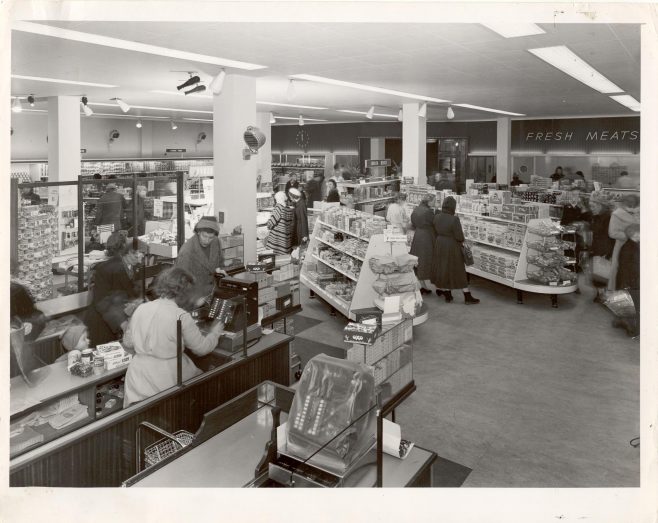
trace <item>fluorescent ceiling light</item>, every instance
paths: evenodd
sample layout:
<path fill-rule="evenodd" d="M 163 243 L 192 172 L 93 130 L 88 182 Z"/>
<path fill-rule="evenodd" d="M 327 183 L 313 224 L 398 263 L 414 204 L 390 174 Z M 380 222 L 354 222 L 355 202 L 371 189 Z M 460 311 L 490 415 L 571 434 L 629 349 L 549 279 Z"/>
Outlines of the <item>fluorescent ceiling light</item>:
<path fill-rule="evenodd" d="M 256 104 L 266 105 L 279 106 L 284 107 L 297 108 L 317 110 L 326 110 L 326 107 L 322 107 L 310 106 L 290 104 L 265 101 L 257 101 Z"/>
<path fill-rule="evenodd" d="M 553 47 L 537 48 L 527 50 L 531 53 L 579 81 L 600 92 L 606 94 L 623 92 L 623 90 L 602 75 L 565 46 L 555 46 Z"/>
<path fill-rule="evenodd" d="M 629 95 L 614 95 L 609 97 L 634 111 L 639 112 L 641 111 L 641 104 L 633 97 Z"/>
<path fill-rule="evenodd" d="M 545 33 L 545 31 L 535 24 L 531 23 L 505 22 L 496 22 L 492 23 L 487 23 L 481 24 L 506 38 L 510 38 L 535 35 Z"/>
<path fill-rule="evenodd" d="M 470 109 L 480 110 L 483 111 L 496 113 L 509 115 L 516 116 L 525 116 L 525 114 L 505 111 L 475 105 L 467 104 L 463 104 L 457 103 L 452 105 Z"/>
<path fill-rule="evenodd" d="M 353 114 L 366 115 L 367 117 L 367 113 L 362 111 L 346 110 L 337 110 L 337 112 L 348 113 Z M 393 115 L 380 113 L 373 113 L 374 116 L 384 117 L 391 118 L 395 118 L 399 117 L 397 115 Z"/>
<path fill-rule="evenodd" d="M 186 96 L 185 93 L 181 92 L 177 92 L 164 90 L 152 90 L 150 91 L 151 93 L 160 94 L 173 95 L 180 96 Z M 201 94 L 193 93 L 187 96 L 190 98 L 196 97 L 203 98 L 211 98 L 214 96 L 207 94 Z"/>
<path fill-rule="evenodd" d="M 278 120 L 295 120 L 299 121 L 299 118 L 302 116 L 298 117 L 294 117 L 276 116 L 277 121 Z M 305 117 L 304 116 L 303 121 L 307 122 L 310 121 L 322 122 L 326 122 L 329 120 L 321 119 L 317 119 Z"/>
<path fill-rule="evenodd" d="M 212 111 L 205 110 L 183 109 L 179 108 L 161 107 L 146 106 L 132 105 L 131 107 L 135 109 L 142 109 L 163 111 L 167 111 L 190 112 L 197 113 L 212 114 Z M 102 106 L 115 107 L 115 104 L 100 102 L 89 102 L 88 105 L 97 106 Z"/>
<path fill-rule="evenodd" d="M 184 117 L 183 120 L 190 121 L 199 121 L 208 122 L 212 122 L 214 121 L 213 119 L 209 119 L 195 118 Z"/>
<path fill-rule="evenodd" d="M 48 111 L 44 109 L 23 109 L 22 112 L 25 113 L 47 113 Z"/>
<path fill-rule="evenodd" d="M 122 114 L 102 113 L 94 112 L 93 114 L 96 116 L 104 116 L 116 118 L 135 118 L 143 120 L 158 119 L 171 119 L 167 116 L 146 116 L 134 115 Z M 95 105 L 91 103 L 87 105 Z"/>
<path fill-rule="evenodd" d="M 78 81 L 74 81 L 70 80 L 60 79 L 45 77 L 27 76 L 23 75 L 12 74 L 11 77 L 17 79 L 30 80 L 35 81 L 66 84 L 88 86 L 95 87 L 114 88 L 119 87 L 115 85 Z"/>
<path fill-rule="evenodd" d="M 364 84 L 343 81 L 319 76 L 304 74 L 299 74 L 297 75 L 292 75 L 292 78 L 297 79 L 332 85 L 357 89 L 367 91 L 397 96 L 405 98 L 420 100 L 438 103 L 444 103 L 450 101 L 411 93 L 377 87 Z"/>
<path fill-rule="evenodd" d="M 47 25 L 18 21 L 12 24 L 12 30 L 14 30 L 58 38 L 115 48 L 161 56 L 194 62 L 211 64 L 245 70 L 254 70 L 267 68 L 265 66 L 218 57 L 194 53 L 115 38 L 54 27 Z"/>

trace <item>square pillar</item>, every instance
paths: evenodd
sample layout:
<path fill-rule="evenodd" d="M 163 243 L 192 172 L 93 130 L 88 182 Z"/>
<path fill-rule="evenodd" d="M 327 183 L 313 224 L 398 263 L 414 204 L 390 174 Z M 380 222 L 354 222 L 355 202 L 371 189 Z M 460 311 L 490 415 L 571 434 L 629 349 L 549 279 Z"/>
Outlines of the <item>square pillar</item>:
<path fill-rule="evenodd" d="M 511 119 L 507 117 L 497 119 L 497 146 L 496 169 L 496 179 L 498 184 L 509 184 L 511 180 L 511 170 L 512 166 L 511 161 Z"/>
<path fill-rule="evenodd" d="M 402 151 L 402 172 L 404 176 L 409 176 L 414 178 L 414 184 L 418 184 L 420 179 L 424 183 L 426 176 L 426 119 L 417 115 L 420 108 L 420 103 L 404 103 L 403 108 Z"/>
<path fill-rule="evenodd" d="M 48 97 L 48 180 L 51 182 L 78 181 L 81 170 L 81 121 L 80 97 L 75 96 Z M 60 211 L 77 209 L 77 188 L 72 185 L 50 190 L 55 198 Z"/>
<path fill-rule="evenodd" d="M 241 225 L 244 236 L 244 247 L 245 261 L 256 261 L 256 180 L 259 156 L 264 153 L 262 149 L 248 160 L 243 159 L 243 151 L 246 147 L 243 136 L 248 126 L 257 126 L 256 109 L 256 78 L 229 74 L 225 79 L 221 93 L 213 98 L 213 145 L 214 201 L 215 213 L 224 213 L 224 224 L 220 225 L 222 233 L 230 233 L 236 226 Z"/>

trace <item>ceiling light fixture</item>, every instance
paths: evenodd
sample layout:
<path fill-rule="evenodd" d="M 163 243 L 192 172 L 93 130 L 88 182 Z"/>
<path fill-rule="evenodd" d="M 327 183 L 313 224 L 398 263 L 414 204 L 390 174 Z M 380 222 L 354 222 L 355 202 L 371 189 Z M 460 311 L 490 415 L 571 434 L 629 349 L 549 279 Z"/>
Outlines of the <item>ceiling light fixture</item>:
<path fill-rule="evenodd" d="M 403 111 L 404 110 L 400 109 L 397 116 L 398 121 L 402 122 L 403 120 Z"/>
<path fill-rule="evenodd" d="M 85 115 L 89 117 L 90 116 L 94 114 L 93 110 L 88 106 L 88 98 L 84 95 L 81 99 L 80 103 L 83 111 Z"/>
<path fill-rule="evenodd" d="M 143 106 L 139 105 L 133 105 L 132 108 L 139 109 L 151 110 L 164 111 L 187 112 L 209 114 L 213 114 L 213 112 L 208 110 L 187 109 L 166 107 Z M 101 106 L 114 107 L 115 104 L 106 103 L 102 102 L 90 102 L 89 105 L 96 106 Z"/>
<path fill-rule="evenodd" d="M 371 106 L 369 110 L 368 110 L 366 114 L 366 118 L 372 120 L 372 119 L 374 115 L 375 107 L 373 106 Z"/>
<path fill-rule="evenodd" d="M 418 117 L 422 118 L 426 118 L 427 116 L 427 103 L 423 103 L 420 108 L 417 114 L 418 114 Z"/>
<path fill-rule="evenodd" d="M 641 106 L 640 102 L 630 95 L 623 94 L 625 95 L 614 95 L 610 96 L 610 98 L 636 112 L 641 112 Z"/>
<path fill-rule="evenodd" d="M 94 112 L 93 114 L 99 117 L 124 118 L 136 118 L 144 120 L 153 120 L 157 119 L 161 120 L 170 119 L 170 116 L 150 116 L 146 117 L 138 115 L 121 114 L 103 113 Z"/>
<path fill-rule="evenodd" d="M 213 119 L 209 119 L 195 118 L 184 117 L 183 120 L 190 121 L 198 121 L 207 122 L 211 122 L 215 121 Z"/>
<path fill-rule="evenodd" d="M 173 58 L 195 63 L 204 63 L 244 70 L 254 70 L 267 68 L 266 66 L 224 58 L 188 52 L 126 40 L 88 33 L 28 22 L 18 21 L 12 23 L 12 30 L 82 42 L 97 45 Z"/>
<path fill-rule="evenodd" d="M 35 99 L 33 95 L 31 93 L 27 98 L 28 104 L 29 102 L 30 107 L 34 107 L 35 103 Z"/>
<path fill-rule="evenodd" d="M 294 108 L 308 109 L 315 110 L 326 110 L 329 108 L 323 107 L 312 106 L 300 105 L 290 104 L 274 102 L 266 101 L 256 101 L 257 104 L 266 105 L 285 107 Z"/>
<path fill-rule="evenodd" d="M 338 112 L 353 114 L 366 115 L 366 117 L 368 117 L 368 113 L 367 112 L 351 110 L 335 110 Z M 373 113 L 373 116 L 385 117 L 390 118 L 397 118 L 397 115 L 393 115 L 381 113 Z"/>
<path fill-rule="evenodd" d="M 455 115 L 453 110 L 452 107 L 448 107 L 447 114 L 446 113 L 447 119 L 451 120 L 454 119 Z"/>
<path fill-rule="evenodd" d="M 299 121 L 299 117 L 292 117 L 278 116 L 277 114 L 276 119 L 279 120 L 292 120 Z M 319 119 L 304 117 L 303 120 L 305 122 L 313 121 L 316 122 L 326 122 L 329 120 L 323 119 Z"/>
<path fill-rule="evenodd" d="M 298 124 L 299 126 L 303 126 L 305 123 L 302 115 L 300 113 L 298 120 Z"/>
<path fill-rule="evenodd" d="M 470 104 L 456 103 L 452 105 L 464 108 L 484 111 L 515 116 L 525 116 L 525 114 L 521 113 L 510 112 L 506 111 L 489 108 Z"/>
<path fill-rule="evenodd" d="M 274 124 L 276 123 L 276 119 L 273 113 L 271 111 L 269 114 L 269 122 L 270 124 Z"/>
<path fill-rule="evenodd" d="M 609 80 L 584 61 L 574 53 L 567 46 L 555 46 L 542 48 L 528 49 L 528 51 L 549 64 L 590 87 L 602 93 L 607 94 L 623 92 L 623 90 Z"/>
<path fill-rule="evenodd" d="M 296 93 L 296 90 L 292 79 L 290 79 L 288 84 L 286 96 L 288 101 L 292 101 L 295 97 Z"/>
<path fill-rule="evenodd" d="M 367 91 L 398 96 L 404 98 L 413 99 L 437 103 L 445 103 L 451 101 L 426 96 L 373 86 L 344 81 L 312 75 L 304 74 L 291 75 L 294 79 L 314 82 L 351 88 Z"/>
<path fill-rule="evenodd" d="M 170 121 L 171 129 L 173 130 L 177 130 L 178 127 L 176 123 L 172 120 Z"/>
<path fill-rule="evenodd" d="M 181 84 L 177 86 L 177 90 L 180 91 L 185 88 L 190 87 L 199 83 L 200 82 L 200 78 L 199 76 L 194 74 L 194 72 L 189 72 L 189 77 L 186 81 Z"/>
<path fill-rule="evenodd" d="M 123 99 L 117 98 L 111 98 L 112 101 L 113 99 L 116 103 L 124 113 L 127 113 L 130 109 L 132 107 L 122 100 Z M 96 104 L 94 105 L 98 105 L 100 104 Z"/>
<path fill-rule="evenodd" d="M 226 73 L 223 68 L 213 79 L 210 84 L 210 89 L 214 95 L 218 95 L 221 93 L 226 75 Z"/>
<path fill-rule="evenodd" d="M 13 99 L 11 106 L 11 111 L 15 113 L 19 113 L 22 112 L 22 106 L 19 98 L 17 97 Z"/>
<path fill-rule="evenodd" d="M 173 95 L 180 96 L 185 96 L 186 94 L 187 93 L 176 92 L 178 91 L 156 90 L 152 90 L 149 92 L 159 94 Z M 210 98 L 214 97 L 210 94 L 194 94 L 193 98 L 194 97 L 205 98 Z"/>
<path fill-rule="evenodd" d="M 142 123 L 141 119 L 136 122 L 136 127 L 141 129 L 142 127 Z"/>
<path fill-rule="evenodd" d="M 202 92 L 206 90 L 206 86 L 201 84 L 199 84 L 190 90 L 183 93 L 186 95 L 188 95 L 193 93 Z"/>
<path fill-rule="evenodd" d="M 36 81 L 45 82 L 88 86 L 95 87 L 114 88 L 119 87 L 115 85 L 96 83 L 79 81 L 75 81 L 60 79 L 45 77 L 40 77 L 12 74 L 11 77 L 15 79 L 19 79 Z"/>
<path fill-rule="evenodd" d="M 482 25 L 506 38 L 510 38 L 543 34 L 546 32 L 534 23 L 521 23 L 505 21 L 505 22 L 482 23 Z"/>

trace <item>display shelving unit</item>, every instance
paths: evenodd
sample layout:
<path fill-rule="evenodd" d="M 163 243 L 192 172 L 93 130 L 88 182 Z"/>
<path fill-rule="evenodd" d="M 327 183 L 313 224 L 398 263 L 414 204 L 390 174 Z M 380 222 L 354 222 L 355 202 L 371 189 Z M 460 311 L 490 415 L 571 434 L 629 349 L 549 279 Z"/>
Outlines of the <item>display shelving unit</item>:
<path fill-rule="evenodd" d="M 399 190 L 400 182 L 400 178 L 389 178 L 375 181 L 365 181 L 356 183 L 347 181 L 338 183 L 338 189 L 341 194 L 341 203 L 348 205 L 352 205 L 365 211 L 369 211 L 368 205 L 372 205 L 372 212 L 384 209 L 386 204 L 392 201 L 395 198 L 393 192 Z"/>

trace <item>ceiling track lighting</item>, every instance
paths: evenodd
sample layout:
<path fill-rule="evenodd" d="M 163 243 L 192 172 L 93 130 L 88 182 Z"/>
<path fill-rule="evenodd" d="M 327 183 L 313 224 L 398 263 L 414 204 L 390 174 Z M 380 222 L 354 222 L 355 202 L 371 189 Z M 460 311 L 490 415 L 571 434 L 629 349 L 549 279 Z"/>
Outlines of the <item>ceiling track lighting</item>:
<path fill-rule="evenodd" d="M 369 110 L 367 111 L 366 116 L 367 119 L 372 120 L 374 115 L 375 107 L 376 106 L 371 106 Z"/>
<path fill-rule="evenodd" d="M 189 90 L 184 92 L 185 95 L 188 95 L 193 93 L 202 92 L 206 90 L 206 86 L 204 85 L 200 84 Z"/>
<path fill-rule="evenodd" d="M 452 107 L 448 107 L 447 114 L 446 113 L 447 119 L 451 120 L 454 119 L 455 115 L 453 110 Z"/>
<path fill-rule="evenodd" d="M 142 121 L 140 120 L 139 119 L 136 123 L 136 127 L 141 129 L 142 127 Z"/>
<path fill-rule="evenodd" d="M 176 130 L 178 127 L 176 123 L 172 120 L 170 123 L 171 127 L 172 130 Z"/>
<path fill-rule="evenodd" d="M 82 109 L 85 115 L 89 117 L 90 116 L 94 114 L 92 109 L 88 106 L 88 99 L 85 95 L 81 99 L 80 103 L 82 107 Z"/>
<path fill-rule="evenodd" d="M 300 113 L 298 120 L 298 125 L 300 126 L 304 126 L 304 120 L 302 115 Z"/>
<path fill-rule="evenodd" d="M 271 111 L 269 114 L 269 122 L 270 124 L 274 124 L 276 123 L 276 119 L 273 113 Z"/>
<path fill-rule="evenodd" d="M 292 79 L 290 79 L 289 82 L 287 89 L 287 101 L 291 101 L 295 98 L 296 94 L 296 90 Z"/>
<path fill-rule="evenodd" d="M 200 81 L 200 77 L 193 72 L 187 72 L 190 76 L 190 78 L 181 84 L 177 86 L 177 90 L 180 91 L 183 89 L 193 86 L 199 83 Z"/>
<path fill-rule="evenodd" d="M 34 107 L 35 103 L 35 99 L 33 95 L 31 93 L 27 98 L 28 104 L 29 102 L 30 107 Z"/>
<path fill-rule="evenodd" d="M 19 98 L 17 97 L 12 101 L 11 108 L 12 112 L 17 113 L 23 112 L 22 111 L 22 106 Z"/>
<path fill-rule="evenodd" d="M 116 103 L 124 113 L 126 113 L 131 109 L 130 105 L 129 105 L 121 99 L 119 98 L 111 98 L 112 101 L 113 99 Z"/>
<path fill-rule="evenodd" d="M 213 79 L 210 83 L 210 89 L 214 95 L 218 95 L 221 93 L 226 75 L 225 71 L 223 68 Z"/>
<path fill-rule="evenodd" d="M 427 116 L 427 103 L 423 103 L 420 108 L 418 112 L 418 117 L 422 118 L 426 118 Z"/>

